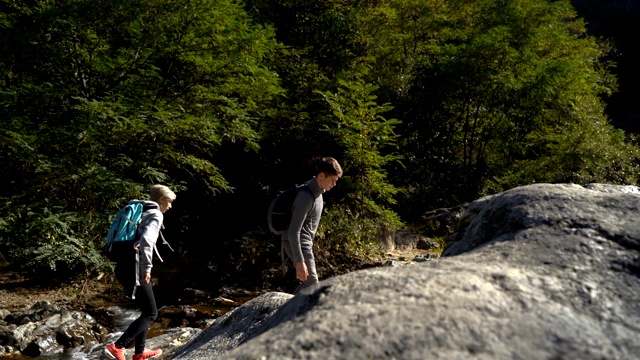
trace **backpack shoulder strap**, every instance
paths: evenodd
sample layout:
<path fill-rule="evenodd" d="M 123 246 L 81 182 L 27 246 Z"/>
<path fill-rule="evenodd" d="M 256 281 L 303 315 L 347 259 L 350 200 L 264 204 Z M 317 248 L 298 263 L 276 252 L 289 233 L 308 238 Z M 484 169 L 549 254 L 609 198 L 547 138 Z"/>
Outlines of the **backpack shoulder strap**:
<path fill-rule="evenodd" d="M 163 223 L 160 224 L 159 234 L 163 244 L 168 246 L 171 251 L 175 252 L 175 250 L 173 249 L 165 238 L 162 232 L 165 228 Z M 162 258 L 159 253 L 159 251 L 157 248 L 157 243 L 152 247 L 154 247 L 154 251 L 158 258 L 161 262 L 164 262 Z M 158 208 L 155 207 L 147 207 L 145 206 L 143 214 L 148 211 L 149 211 L 153 210 Z"/>
<path fill-rule="evenodd" d="M 313 192 L 309 186 L 305 185 L 301 185 L 298 187 L 299 191 L 303 191 L 307 193 L 307 194 L 311 196 L 312 200 L 315 200 L 315 196 L 314 196 Z"/>
<path fill-rule="evenodd" d="M 306 185 L 302 185 L 300 186 L 299 187 L 299 192 L 302 191 L 306 193 L 310 196 L 312 201 L 312 205 L 308 213 L 308 214 L 312 212 L 315 208 L 315 197 L 312 190 Z"/>

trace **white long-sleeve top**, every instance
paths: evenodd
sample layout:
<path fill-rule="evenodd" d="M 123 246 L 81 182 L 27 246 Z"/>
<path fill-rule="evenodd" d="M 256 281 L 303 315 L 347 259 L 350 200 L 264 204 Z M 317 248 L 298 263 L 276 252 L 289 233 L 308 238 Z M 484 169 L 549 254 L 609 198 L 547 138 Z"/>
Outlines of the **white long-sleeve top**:
<path fill-rule="evenodd" d="M 146 201 L 135 200 L 131 201 L 142 202 L 145 209 L 137 229 L 137 235 L 140 247 L 139 270 L 141 274 L 150 273 L 153 266 L 152 264 L 154 249 L 157 253 L 156 246 L 163 220 L 163 213 L 159 210 L 159 206 L 156 202 L 145 200 Z"/>

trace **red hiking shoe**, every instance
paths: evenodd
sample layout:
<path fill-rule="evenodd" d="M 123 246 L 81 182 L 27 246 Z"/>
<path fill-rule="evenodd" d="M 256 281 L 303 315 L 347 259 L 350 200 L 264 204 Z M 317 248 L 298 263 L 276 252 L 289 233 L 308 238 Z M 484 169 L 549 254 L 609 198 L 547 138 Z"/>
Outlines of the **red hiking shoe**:
<path fill-rule="evenodd" d="M 120 349 L 116 347 L 115 343 L 114 343 L 110 345 L 104 350 L 104 354 L 108 357 L 113 360 L 126 360 L 126 349 L 124 348 L 120 348 Z"/>
<path fill-rule="evenodd" d="M 142 360 L 147 359 L 154 358 L 162 354 L 162 349 L 150 350 L 144 349 L 144 351 L 140 354 L 134 354 L 132 360 Z"/>

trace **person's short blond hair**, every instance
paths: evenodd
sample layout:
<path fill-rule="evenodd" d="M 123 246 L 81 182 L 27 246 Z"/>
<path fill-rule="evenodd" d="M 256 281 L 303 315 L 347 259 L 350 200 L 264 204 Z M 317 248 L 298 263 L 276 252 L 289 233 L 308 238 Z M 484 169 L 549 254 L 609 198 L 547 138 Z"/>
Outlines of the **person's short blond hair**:
<path fill-rule="evenodd" d="M 150 199 L 157 202 L 158 201 L 163 197 L 169 198 L 173 202 L 176 198 L 176 194 L 170 189 L 166 186 L 164 185 L 156 184 L 151 186 L 150 193 Z"/>

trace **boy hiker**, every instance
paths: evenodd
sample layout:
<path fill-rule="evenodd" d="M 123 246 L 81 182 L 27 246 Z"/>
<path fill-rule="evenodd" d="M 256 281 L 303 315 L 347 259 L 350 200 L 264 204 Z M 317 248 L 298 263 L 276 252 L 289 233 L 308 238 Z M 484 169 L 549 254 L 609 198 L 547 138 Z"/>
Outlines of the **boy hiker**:
<path fill-rule="evenodd" d="M 129 346 L 131 342 L 135 342 L 135 349 L 133 360 L 139 360 L 157 357 L 162 353 L 162 349 L 150 350 L 145 349 L 145 343 L 148 330 L 153 321 L 157 318 L 158 312 L 152 286 L 150 282 L 151 278 L 152 260 L 157 241 L 163 221 L 163 213 L 172 208 L 172 203 L 176 198 L 176 194 L 164 185 L 152 185 L 150 193 L 150 201 L 132 200 L 128 203 L 137 202 L 142 202 L 144 211 L 136 232 L 137 239 L 136 246 L 132 246 L 130 250 L 125 253 L 117 263 L 115 270 L 116 278 L 129 294 L 133 294 L 142 314 L 134 321 L 129 326 L 118 340 L 106 348 L 104 352 L 109 358 L 117 360 L 125 360 L 125 348 Z"/>
<path fill-rule="evenodd" d="M 343 173 L 338 161 L 331 157 L 325 157 L 320 160 L 316 168 L 315 176 L 304 184 L 312 191 L 298 191 L 292 207 L 292 218 L 288 228 L 282 235 L 282 245 L 289 258 L 293 261 L 296 271 L 296 277 L 301 283 L 293 293 L 296 294 L 305 288 L 319 282 L 312 247 L 315 234 L 319 225 L 324 203 L 322 194 L 335 186 L 337 181 Z"/>

